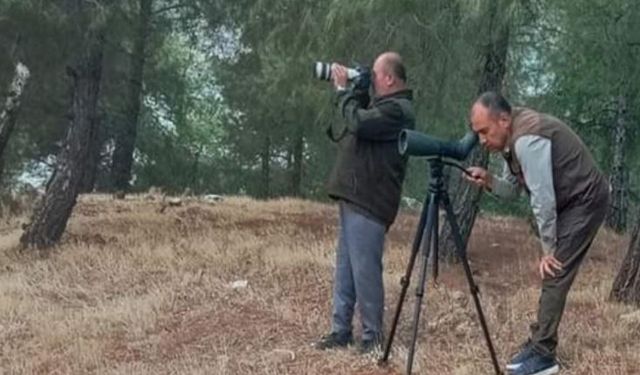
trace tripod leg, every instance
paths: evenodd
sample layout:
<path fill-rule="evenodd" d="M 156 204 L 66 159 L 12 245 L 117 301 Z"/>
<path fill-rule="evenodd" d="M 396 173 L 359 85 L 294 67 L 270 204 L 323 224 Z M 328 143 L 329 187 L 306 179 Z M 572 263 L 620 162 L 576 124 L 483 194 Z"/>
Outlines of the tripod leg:
<path fill-rule="evenodd" d="M 433 193 L 430 200 L 426 225 L 425 234 L 425 242 L 423 245 L 423 252 L 422 261 L 418 283 L 416 289 L 416 299 L 414 313 L 414 317 L 412 329 L 413 331 L 407 361 L 407 369 L 406 373 L 410 375 L 412 371 L 413 361 L 414 357 L 419 325 L 422 303 L 422 299 L 424 294 L 429 255 L 433 246 L 434 225 L 437 220 L 438 207 L 439 203 L 437 194 Z"/>
<path fill-rule="evenodd" d="M 435 284 L 438 278 L 439 272 L 439 245 L 438 247 L 439 239 L 439 205 L 437 205 L 435 212 L 433 228 L 433 239 L 432 241 L 433 245 L 431 257 L 432 261 L 432 278 Z"/>
<path fill-rule="evenodd" d="M 452 205 L 446 192 L 443 191 L 442 200 L 446 213 L 448 222 L 451 226 L 458 257 L 459 257 L 462 263 L 478 315 L 481 325 L 487 344 L 495 371 L 498 375 L 502 374 L 498 363 L 493 345 L 490 336 L 485 318 L 478 295 L 479 293 L 479 289 L 473 278 L 471 270 L 468 261 L 466 251 L 459 227 L 456 220 Z"/>
<path fill-rule="evenodd" d="M 400 315 L 402 308 L 410 282 L 410 280 L 416 257 L 419 252 L 422 241 L 425 234 L 424 232 L 427 220 L 427 216 L 429 208 L 429 203 L 431 198 L 427 195 L 424 202 L 418 225 L 412 246 L 410 259 L 404 275 L 400 282 L 402 287 L 392 322 L 391 328 L 387 340 L 382 358 L 380 358 L 379 363 L 380 365 L 385 364 L 388 360 Z"/>

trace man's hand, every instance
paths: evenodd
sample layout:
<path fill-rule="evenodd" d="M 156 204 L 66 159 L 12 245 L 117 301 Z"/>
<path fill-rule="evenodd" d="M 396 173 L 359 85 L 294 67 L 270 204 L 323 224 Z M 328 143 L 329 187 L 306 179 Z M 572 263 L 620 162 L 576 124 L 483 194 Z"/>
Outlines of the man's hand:
<path fill-rule="evenodd" d="M 491 191 L 493 181 L 493 177 L 486 169 L 479 167 L 470 167 L 466 169 L 469 174 L 462 174 L 467 180 L 472 182 L 478 186 L 486 189 Z"/>
<path fill-rule="evenodd" d="M 539 266 L 539 272 L 541 279 L 544 279 L 546 274 L 552 277 L 556 276 L 554 270 L 561 271 L 562 269 L 562 263 L 556 258 L 552 255 L 546 255 L 541 258 Z"/>
<path fill-rule="evenodd" d="M 347 85 L 348 79 L 347 69 L 345 66 L 335 63 L 331 66 L 332 71 L 331 78 L 336 89 L 345 89 Z"/>

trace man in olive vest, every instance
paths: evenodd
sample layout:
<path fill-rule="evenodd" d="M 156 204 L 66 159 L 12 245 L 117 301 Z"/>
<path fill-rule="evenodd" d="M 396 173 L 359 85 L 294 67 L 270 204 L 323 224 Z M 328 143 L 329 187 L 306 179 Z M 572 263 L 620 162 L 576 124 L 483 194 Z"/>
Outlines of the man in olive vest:
<path fill-rule="evenodd" d="M 531 325 L 531 336 L 506 367 L 513 375 L 548 375 L 556 373 L 560 370 L 554 355 L 558 341 L 558 328 L 565 306 L 567 295 L 579 268 L 606 214 L 609 202 L 609 186 L 605 177 L 598 169 L 589 150 L 571 128 L 555 117 L 526 108 L 513 108 L 500 94 L 488 92 L 481 95 L 474 104 L 471 111 L 471 121 L 473 130 L 478 133 L 481 144 L 491 152 L 501 152 L 505 161 L 505 168 L 502 177 L 494 177 L 483 168 L 471 167 L 469 180 L 498 196 L 507 197 L 517 196 L 522 187 L 528 193 L 539 231 L 542 251 L 538 269 L 543 282 L 536 322 Z"/>
<path fill-rule="evenodd" d="M 336 161 L 328 182 L 328 195 L 339 202 L 339 227 L 334 285 L 332 323 L 331 332 L 315 343 L 315 347 L 322 350 L 349 346 L 353 341 L 352 322 L 356 301 L 359 307 L 363 328 L 360 352 L 365 353 L 381 347 L 384 297 L 382 260 L 385 234 L 395 218 L 398 210 L 407 162 L 407 158 L 399 154 L 397 142 L 400 131 L 406 128 L 414 128 L 414 116 L 411 90 L 407 88 L 405 68 L 399 55 L 394 52 L 386 52 L 377 57 L 373 66 L 372 83 L 374 96 L 370 102 L 367 91 L 348 87 L 347 71 L 344 66 L 333 64 L 332 79 L 337 91 L 337 109 L 341 118 L 338 127 L 332 126 L 328 131 L 329 136 L 337 145 Z"/>

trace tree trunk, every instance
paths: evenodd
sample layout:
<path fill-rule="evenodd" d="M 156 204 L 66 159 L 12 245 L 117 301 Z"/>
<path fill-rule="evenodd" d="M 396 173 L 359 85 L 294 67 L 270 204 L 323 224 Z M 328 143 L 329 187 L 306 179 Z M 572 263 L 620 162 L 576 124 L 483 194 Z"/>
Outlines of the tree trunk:
<path fill-rule="evenodd" d="M 438 95 L 435 96 L 433 107 L 433 118 L 441 118 L 444 111 L 444 104 L 447 98 L 447 88 L 450 86 L 445 83 L 451 78 L 450 70 L 456 68 L 451 66 L 450 61 L 450 54 L 446 53 L 441 56 L 440 71 L 438 77 L 438 82 L 436 86 L 438 89 Z M 452 43 L 459 34 L 459 29 L 461 20 L 460 7 L 460 3 L 456 1 L 450 1 L 445 5 L 446 13 L 449 18 L 449 22 L 450 26 L 449 31 L 446 36 L 443 36 L 444 40 L 444 43 Z"/>
<path fill-rule="evenodd" d="M 94 120 L 95 123 L 91 125 L 91 129 L 89 150 L 90 154 L 86 164 L 86 167 L 80 184 L 79 193 L 91 193 L 94 189 L 97 177 L 100 161 L 102 146 L 104 138 L 103 133 L 103 129 L 100 123 L 100 120 L 97 115 Z"/>
<path fill-rule="evenodd" d="M 191 175 L 190 188 L 193 193 L 198 194 L 200 193 L 199 178 L 199 169 L 200 157 L 203 151 L 203 147 L 200 145 L 193 155 L 193 162 L 192 166 Z"/>
<path fill-rule="evenodd" d="M 634 229 L 627 253 L 616 278 L 613 284 L 612 290 L 610 294 L 610 299 L 614 301 L 638 305 L 640 305 L 640 220 L 636 225 Z"/>
<path fill-rule="evenodd" d="M 302 196 L 302 189 L 301 185 L 302 183 L 303 165 L 304 145 L 304 137 L 302 128 L 298 127 L 295 134 L 293 153 L 293 164 L 291 174 L 292 172 L 291 178 L 292 188 L 291 192 L 293 196 Z"/>
<path fill-rule="evenodd" d="M 10 137 L 15 127 L 18 112 L 20 105 L 20 98 L 23 92 L 24 87 L 29 77 L 30 73 L 27 67 L 21 63 L 19 61 L 16 66 L 14 78 L 9 86 L 4 108 L 0 114 L 0 180 L 2 176 L 4 161 L 4 152 Z"/>
<path fill-rule="evenodd" d="M 496 1 L 492 1 L 489 6 L 489 33 L 490 39 L 483 53 L 484 66 L 480 78 L 478 94 L 488 91 L 501 92 L 502 84 L 505 73 L 510 31 L 508 23 L 500 20 L 498 13 L 499 9 Z M 451 200 L 465 246 L 471 233 L 477 214 L 482 191 L 469 183 L 463 183 L 461 173 L 452 173 L 447 185 L 452 187 L 453 192 Z M 450 225 L 445 221 L 442 226 L 440 236 L 440 249 L 439 254 L 447 261 L 454 261 L 456 248 Z M 467 165 L 487 167 L 488 162 L 488 152 L 476 146 L 467 161 Z"/>
<path fill-rule="evenodd" d="M 265 199 L 269 197 L 271 193 L 270 190 L 270 166 L 271 146 L 270 137 L 266 136 L 263 143 L 263 147 L 262 151 L 260 155 L 261 161 L 261 169 L 262 173 L 261 178 L 261 185 L 260 189 L 258 193 L 259 197 Z"/>
<path fill-rule="evenodd" d="M 31 220 L 21 238 L 21 243 L 25 246 L 41 248 L 48 247 L 58 242 L 63 233 L 76 201 L 80 185 L 90 153 L 89 149 L 92 127 L 96 124 L 95 119 L 100 85 L 104 39 L 104 23 L 93 20 L 95 25 L 87 28 L 83 44 L 73 68 L 69 69 L 73 82 L 71 111 L 72 117 L 71 123 L 65 139 L 65 145 L 58 155 L 56 169 L 49 182 L 45 196 L 38 203 L 33 213 Z M 80 10 L 79 15 L 81 21 L 88 21 L 84 19 L 89 12 Z M 81 9 L 85 6 L 79 1 L 76 6 Z"/>
<path fill-rule="evenodd" d="M 152 0 L 140 0 L 139 7 L 140 5 L 137 30 L 134 40 L 134 46 L 131 58 L 131 63 L 132 69 L 129 84 L 126 118 L 119 128 L 117 132 L 112 164 L 112 179 L 115 191 L 127 192 L 130 188 L 129 183 L 131 179 L 131 172 L 133 160 L 133 156 L 137 134 L 137 128 L 141 104 L 145 59 L 145 51 L 149 33 L 152 5 Z"/>
<path fill-rule="evenodd" d="M 616 117 L 612 135 L 613 151 L 613 157 L 610 181 L 612 189 L 611 202 L 607 218 L 607 226 L 619 232 L 623 231 L 626 227 L 628 195 L 627 182 L 624 165 L 625 154 L 627 114 L 626 101 L 625 96 L 621 95 L 616 99 Z"/>

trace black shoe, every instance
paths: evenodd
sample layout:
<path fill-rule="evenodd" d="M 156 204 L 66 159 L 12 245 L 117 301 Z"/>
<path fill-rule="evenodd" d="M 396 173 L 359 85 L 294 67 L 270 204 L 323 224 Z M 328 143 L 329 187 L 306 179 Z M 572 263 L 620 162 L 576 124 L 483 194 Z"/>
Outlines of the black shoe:
<path fill-rule="evenodd" d="M 382 351 L 383 343 L 383 339 L 381 335 L 380 335 L 370 339 L 363 339 L 359 346 L 358 350 L 360 354 L 366 354 L 371 353 L 377 351 Z"/>
<path fill-rule="evenodd" d="M 324 350 L 338 348 L 343 348 L 348 346 L 353 343 L 353 338 L 351 332 L 345 333 L 339 333 L 333 332 L 329 334 L 322 337 L 316 342 L 312 346 L 319 350 Z"/>

